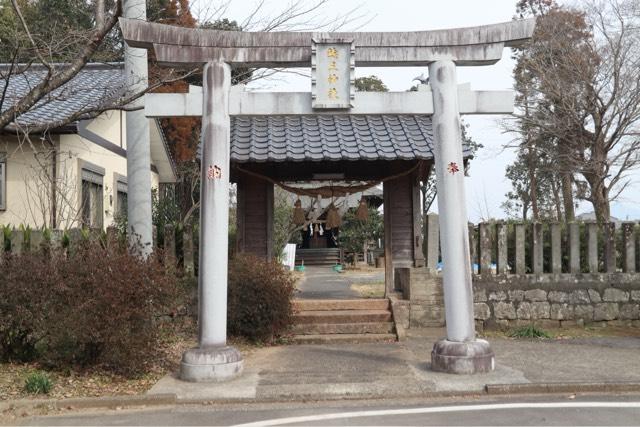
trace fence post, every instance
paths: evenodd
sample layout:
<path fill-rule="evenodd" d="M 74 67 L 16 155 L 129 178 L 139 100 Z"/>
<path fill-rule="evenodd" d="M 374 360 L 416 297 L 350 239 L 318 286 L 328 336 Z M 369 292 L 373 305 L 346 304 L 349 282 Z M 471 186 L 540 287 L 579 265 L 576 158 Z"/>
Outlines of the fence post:
<path fill-rule="evenodd" d="M 432 213 L 426 215 L 425 226 L 425 233 L 426 243 L 424 246 L 426 262 L 426 266 L 429 271 L 433 273 L 437 273 L 437 266 L 439 258 L 439 222 L 438 215 Z"/>
<path fill-rule="evenodd" d="M 3 261 L 5 253 L 5 247 L 4 230 L 2 226 L 0 226 L 0 266 L 3 262 Z"/>
<path fill-rule="evenodd" d="M 24 237 L 23 231 L 18 229 L 12 230 L 11 243 L 11 250 L 12 254 L 16 255 L 20 255 L 23 251 Z"/>
<path fill-rule="evenodd" d="M 626 273 L 636 273 L 636 263 L 635 232 L 635 223 L 631 222 L 626 222 L 622 224 L 623 236 L 623 249 L 624 253 L 623 260 L 623 271 Z"/>
<path fill-rule="evenodd" d="M 89 240 L 92 242 L 97 242 L 99 241 L 101 237 L 102 229 L 100 228 L 90 228 L 89 231 Z"/>
<path fill-rule="evenodd" d="M 35 252 L 41 250 L 43 245 L 44 235 L 43 237 L 43 232 L 38 230 L 32 230 L 30 234 L 30 250 L 31 252 Z"/>
<path fill-rule="evenodd" d="M 588 265 L 590 273 L 598 273 L 598 228 L 597 223 L 593 222 L 587 223 L 588 245 Z"/>
<path fill-rule="evenodd" d="M 578 273 L 581 271 L 580 262 L 580 224 L 574 222 L 568 223 L 569 245 L 569 273 Z"/>
<path fill-rule="evenodd" d="M 80 243 L 82 239 L 82 233 L 80 228 L 75 228 L 68 230 L 68 235 L 69 239 L 68 243 L 67 252 L 68 254 L 72 254 Z"/>
<path fill-rule="evenodd" d="M 194 252 L 193 235 L 193 231 L 191 226 L 185 226 L 183 234 L 183 247 L 184 267 L 185 273 L 189 276 L 193 276 L 195 271 L 194 260 Z"/>
<path fill-rule="evenodd" d="M 151 241 L 152 246 L 151 251 L 158 247 L 158 231 L 157 226 L 153 225 L 152 228 L 152 243 Z M 140 242 L 141 244 L 143 243 L 141 242 Z"/>
<path fill-rule="evenodd" d="M 543 224 L 535 221 L 532 225 L 532 270 L 534 274 L 540 274 L 544 272 L 543 255 L 544 247 L 544 243 Z"/>
<path fill-rule="evenodd" d="M 106 230 L 106 241 L 107 247 L 112 248 L 116 246 L 117 242 L 117 234 L 118 232 L 115 226 L 108 226 Z"/>
<path fill-rule="evenodd" d="M 497 240 L 497 274 L 506 274 L 509 272 L 508 261 L 508 224 L 503 222 L 499 222 L 496 226 L 497 230 L 496 232 Z"/>
<path fill-rule="evenodd" d="M 51 249 L 57 249 L 61 247 L 62 245 L 62 241 L 63 231 L 61 230 L 51 230 L 51 234 L 50 245 Z"/>
<path fill-rule="evenodd" d="M 514 224 L 515 236 L 515 268 L 516 274 L 526 274 L 525 253 L 525 224 L 521 223 Z"/>
<path fill-rule="evenodd" d="M 164 262 L 166 268 L 176 268 L 176 248 L 175 233 L 175 229 L 173 225 L 165 225 L 164 230 L 164 246 L 163 250 Z"/>
<path fill-rule="evenodd" d="M 562 260 L 561 256 L 562 252 L 561 225 L 560 223 L 550 223 L 551 241 L 551 267 L 552 273 L 557 274 L 562 273 Z"/>
<path fill-rule="evenodd" d="M 617 256 L 615 236 L 615 223 L 603 223 L 604 233 L 604 256 L 605 272 L 610 273 L 616 272 L 617 268 Z"/>
<path fill-rule="evenodd" d="M 480 251 L 480 273 L 483 275 L 492 273 L 491 265 L 492 261 L 492 251 L 491 232 L 493 227 L 491 223 L 481 223 L 477 226 L 479 227 Z"/>
<path fill-rule="evenodd" d="M 472 273 L 476 273 L 475 272 L 474 266 L 478 266 L 478 271 L 479 271 L 478 248 L 478 237 L 476 232 L 476 228 L 474 224 L 468 224 L 469 234 L 470 257 Z"/>

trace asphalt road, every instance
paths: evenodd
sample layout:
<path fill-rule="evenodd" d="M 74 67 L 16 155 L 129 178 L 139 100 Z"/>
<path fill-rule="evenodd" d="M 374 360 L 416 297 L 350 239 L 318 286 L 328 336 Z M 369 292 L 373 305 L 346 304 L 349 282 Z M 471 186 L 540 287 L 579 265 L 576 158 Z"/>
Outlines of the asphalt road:
<path fill-rule="evenodd" d="M 360 401 L 216 405 L 204 406 L 200 405 L 169 407 L 62 415 L 50 417 L 38 417 L 25 420 L 24 425 L 212 425 L 287 426 L 302 425 L 306 426 L 409 425 L 570 425 L 640 425 L 640 396 L 635 395 L 602 396 L 588 395 L 575 397 L 566 395 L 513 398 L 498 397 L 431 399 L 404 401 L 368 400 Z"/>

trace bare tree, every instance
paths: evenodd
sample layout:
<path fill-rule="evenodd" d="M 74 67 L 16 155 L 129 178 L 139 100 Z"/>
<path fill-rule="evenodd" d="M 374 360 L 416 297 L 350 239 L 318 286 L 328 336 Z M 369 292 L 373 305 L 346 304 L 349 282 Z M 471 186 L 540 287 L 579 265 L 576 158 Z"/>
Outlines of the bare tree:
<path fill-rule="evenodd" d="M 523 83 L 519 86 L 520 111 L 516 116 L 514 129 L 522 136 L 522 146 L 534 160 L 542 155 L 554 160 L 551 164 L 559 181 L 555 188 L 563 197 L 564 216 L 570 221 L 573 216 L 573 194 L 592 203 L 599 222 L 608 221 L 610 217 L 610 205 L 629 185 L 628 173 L 640 165 L 640 140 L 638 136 L 640 125 L 640 20 L 637 3 L 632 0 L 589 0 L 583 10 L 563 9 L 548 1 L 549 9 L 540 16 L 534 38 L 519 58 L 516 76 L 521 78 Z M 528 0 L 521 3 L 540 3 L 535 0 Z"/>
<path fill-rule="evenodd" d="M 41 158 L 55 158 L 55 146 L 40 147 L 39 140 L 45 137 L 53 130 L 78 121 L 94 118 L 109 110 L 127 110 L 130 103 L 146 93 L 179 81 L 197 81 L 199 70 L 179 71 L 150 66 L 150 85 L 146 90 L 127 94 L 124 81 L 121 87 L 105 87 L 98 99 L 91 99 L 63 117 L 54 117 L 39 123 L 21 121 L 21 116 L 51 101 L 62 98 L 76 98 L 77 92 L 84 89 L 74 87 L 73 80 L 83 68 L 92 62 L 121 61 L 123 43 L 117 24 L 122 12 L 122 0 L 69 0 L 65 2 L 33 2 L 21 0 L 0 0 L 0 56 L 6 65 L 0 68 L 0 129 L 20 135 L 20 140 L 24 147 L 38 153 Z M 357 15 L 358 8 L 335 17 L 326 14 L 328 0 L 298 0 L 276 9 L 269 9 L 266 1 L 259 1 L 239 25 L 233 22 L 234 28 L 225 28 L 218 25 L 228 13 L 230 2 L 194 2 L 196 7 L 204 6 L 197 15 L 199 22 L 192 18 L 185 20 L 190 22 L 189 26 L 244 30 L 274 31 L 281 30 L 330 30 L 360 22 L 364 15 Z M 51 176 L 48 183 L 59 188 L 47 190 L 52 201 L 52 223 L 56 224 L 56 208 L 60 210 L 60 196 L 55 195 L 68 191 L 58 177 Z M 235 76 L 239 83 L 274 77 L 283 70 L 247 70 Z M 61 4 L 64 10 L 52 10 L 57 14 L 47 21 L 46 13 L 33 13 L 37 8 L 46 3 Z M 199 174 L 187 169 L 189 195 L 193 196 L 198 185 Z M 10 91 L 13 78 L 28 82 L 28 91 L 16 94 Z M 189 1 L 179 1 L 180 13 L 191 15 L 188 9 Z M 150 5 L 161 10 L 163 2 L 149 1 Z M 196 201 L 192 200 L 188 216 L 196 205 Z M 191 138 L 198 138 L 198 132 L 194 132 Z M 180 25 L 177 19 L 169 24 Z M 40 165 L 49 172 L 50 166 Z M 3 27 L 3 21 L 12 23 Z"/>

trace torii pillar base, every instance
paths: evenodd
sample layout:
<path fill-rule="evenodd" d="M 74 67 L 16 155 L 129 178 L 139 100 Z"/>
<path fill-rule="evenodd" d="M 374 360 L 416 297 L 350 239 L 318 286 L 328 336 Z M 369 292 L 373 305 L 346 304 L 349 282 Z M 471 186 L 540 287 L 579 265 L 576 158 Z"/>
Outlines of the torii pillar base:
<path fill-rule="evenodd" d="M 457 342 L 443 339 L 435 343 L 431 355 L 431 368 L 435 371 L 457 374 L 468 374 L 485 373 L 493 371 L 495 366 L 495 355 L 487 341 L 480 339 L 467 342 Z"/>
<path fill-rule="evenodd" d="M 220 347 L 200 348 L 194 348 L 187 351 L 183 354 L 180 371 L 180 380 L 192 382 L 219 382 L 226 381 L 242 373 L 244 360 L 240 352 L 232 346 L 221 346 Z"/>

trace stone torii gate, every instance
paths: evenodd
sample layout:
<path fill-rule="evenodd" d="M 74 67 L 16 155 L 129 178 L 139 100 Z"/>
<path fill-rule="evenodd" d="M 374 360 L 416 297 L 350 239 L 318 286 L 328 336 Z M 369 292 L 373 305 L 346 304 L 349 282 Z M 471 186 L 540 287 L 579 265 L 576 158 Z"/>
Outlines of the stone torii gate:
<path fill-rule="evenodd" d="M 181 94 L 148 94 L 145 106 L 147 117 L 202 116 L 202 168 L 200 235 L 199 314 L 199 346 L 184 353 L 181 368 L 181 378 L 190 381 L 221 381 L 242 372 L 243 357 L 235 348 L 226 345 L 226 322 L 230 145 L 230 116 L 271 115 L 360 114 L 431 114 L 435 139 L 434 158 L 436 169 L 443 269 L 443 281 L 447 337 L 435 343 L 431 357 L 433 370 L 455 373 L 487 372 L 494 368 L 494 355 L 488 342 L 476 338 L 473 311 L 472 283 L 464 187 L 463 158 L 459 114 L 507 114 L 513 111 L 513 93 L 509 91 L 489 92 L 474 92 L 467 86 L 457 86 L 456 66 L 492 65 L 501 59 L 504 48 L 518 46 L 533 35 L 535 20 L 525 20 L 468 28 L 418 32 L 369 32 L 335 33 L 281 32 L 268 33 L 189 29 L 122 18 L 120 22 L 125 41 L 131 47 L 153 49 L 159 63 L 169 66 L 185 68 L 204 65 L 202 93 Z M 282 68 L 312 67 L 312 91 L 308 93 L 253 93 L 231 89 L 231 70 L 233 66 Z M 390 93 L 354 93 L 354 66 L 425 66 L 429 68 L 430 90 Z"/>

